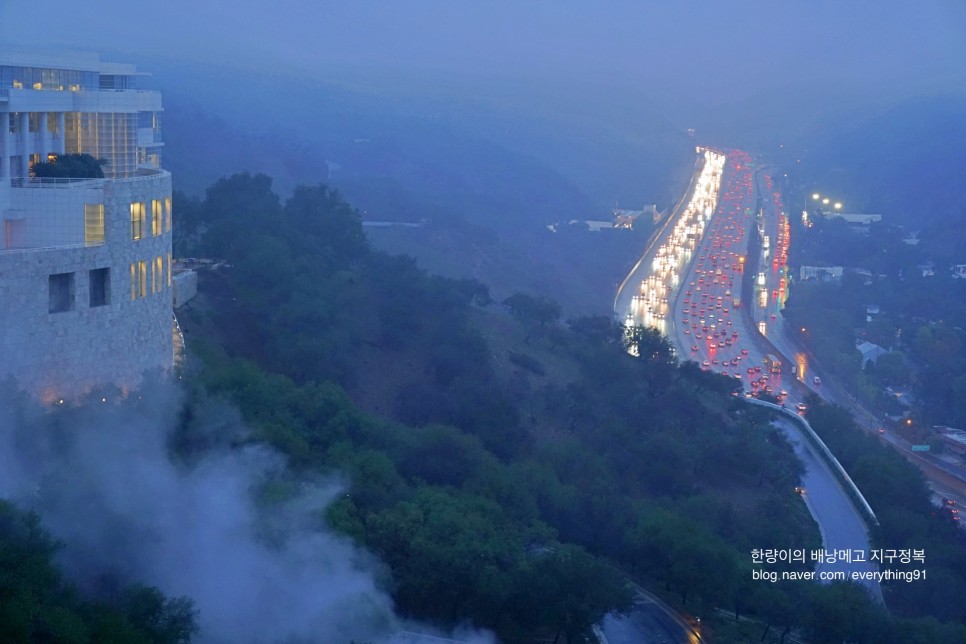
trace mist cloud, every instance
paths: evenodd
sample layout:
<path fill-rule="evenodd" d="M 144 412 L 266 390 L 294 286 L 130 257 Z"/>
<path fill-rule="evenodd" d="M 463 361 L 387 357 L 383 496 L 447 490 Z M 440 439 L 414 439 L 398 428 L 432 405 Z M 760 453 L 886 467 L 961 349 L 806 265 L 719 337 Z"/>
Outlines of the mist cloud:
<path fill-rule="evenodd" d="M 139 399 L 99 402 L 48 411 L 7 393 L 0 394 L 0 495 L 37 512 L 53 535 L 66 543 L 60 557 L 68 576 L 88 592 L 103 595 L 133 582 L 154 585 L 170 596 L 191 596 L 200 612 L 201 642 L 302 642 L 397 641 L 400 630 L 424 630 L 403 625 L 393 612 L 391 600 L 375 583 L 376 561 L 323 526 L 322 511 L 341 490 L 337 481 L 293 484 L 285 474 L 284 460 L 263 445 L 229 448 L 229 443 L 248 434 L 234 412 L 213 403 L 205 405 L 197 424 L 221 445 L 191 464 L 177 464 L 169 458 L 167 443 L 178 422 L 179 394 L 173 387 L 153 385 Z M 253 492 L 269 482 L 285 490 L 285 503 L 256 503 Z"/>

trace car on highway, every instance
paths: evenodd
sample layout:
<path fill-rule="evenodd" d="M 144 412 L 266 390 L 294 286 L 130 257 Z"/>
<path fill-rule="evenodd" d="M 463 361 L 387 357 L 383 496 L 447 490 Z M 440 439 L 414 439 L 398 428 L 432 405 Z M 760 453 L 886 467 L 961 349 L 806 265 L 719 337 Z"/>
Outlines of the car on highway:
<path fill-rule="evenodd" d="M 807 410 L 807 406 L 803 403 L 798 403 L 796 407 L 798 412 L 804 412 Z"/>
<path fill-rule="evenodd" d="M 821 379 L 819 376 L 815 376 L 813 379 L 813 384 L 817 385 L 821 385 Z"/>

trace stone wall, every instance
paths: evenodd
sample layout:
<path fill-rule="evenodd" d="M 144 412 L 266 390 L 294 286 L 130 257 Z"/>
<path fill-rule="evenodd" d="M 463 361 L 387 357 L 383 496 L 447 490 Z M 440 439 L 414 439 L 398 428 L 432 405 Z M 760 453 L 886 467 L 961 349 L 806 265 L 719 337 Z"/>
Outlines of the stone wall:
<path fill-rule="evenodd" d="M 21 388 L 49 402 L 73 398 L 102 385 L 113 385 L 126 390 L 136 389 L 146 371 L 169 371 L 172 366 L 172 294 L 168 276 L 171 248 L 171 231 L 165 227 L 158 236 L 151 235 L 150 200 L 171 197 L 171 175 L 162 172 L 153 175 L 105 182 L 103 193 L 105 209 L 105 243 L 99 245 L 1 251 L 0 261 L 0 378 L 13 377 Z M 138 241 L 131 238 L 130 203 L 145 202 L 147 206 L 146 234 Z M 91 282 L 91 270 L 108 269 L 104 303 L 98 306 L 99 290 Z M 140 282 L 140 261 L 146 268 L 146 287 L 144 297 L 132 286 L 131 265 L 135 266 L 136 279 Z M 70 289 L 60 298 L 50 296 L 52 287 Z M 52 284 L 50 275 L 67 275 L 56 284 Z M 161 266 L 157 279 L 153 275 L 159 257 Z M 83 208 L 76 215 L 83 219 Z"/>

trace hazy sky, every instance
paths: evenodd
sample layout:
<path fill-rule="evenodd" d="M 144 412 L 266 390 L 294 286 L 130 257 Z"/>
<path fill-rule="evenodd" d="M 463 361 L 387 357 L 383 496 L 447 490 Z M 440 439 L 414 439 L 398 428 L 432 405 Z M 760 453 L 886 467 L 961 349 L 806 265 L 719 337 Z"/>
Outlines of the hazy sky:
<path fill-rule="evenodd" d="M 169 0 L 153 3 L 87 1 L 81 6 L 69 0 L 46 0 L 42 3 L 0 2 L 0 46 L 65 46 L 127 56 L 127 62 L 138 62 L 136 52 L 212 62 L 270 65 L 278 61 L 312 70 L 351 65 L 438 77 L 442 74 L 482 74 L 579 83 L 587 81 L 616 86 L 649 86 L 661 91 L 713 90 L 738 98 L 760 88 L 793 84 L 852 83 L 871 88 L 886 87 L 910 92 L 963 91 L 966 86 L 966 2 L 951 0 L 908 2 L 897 0 L 746 0 L 674 2 L 544 0 L 529 2 L 493 0 L 343 0 L 338 2 L 297 0 Z"/>

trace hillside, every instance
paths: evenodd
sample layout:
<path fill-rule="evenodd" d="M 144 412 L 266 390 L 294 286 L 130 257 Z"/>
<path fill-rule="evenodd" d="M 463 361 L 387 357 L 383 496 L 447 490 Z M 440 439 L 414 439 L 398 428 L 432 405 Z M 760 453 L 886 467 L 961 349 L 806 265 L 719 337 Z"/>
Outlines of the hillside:
<path fill-rule="evenodd" d="M 620 330 L 605 316 L 562 322 L 559 306 L 545 297 L 514 294 L 503 308 L 480 282 L 444 280 L 421 272 L 410 260 L 382 255 L 365 244 L 356 212 L 325 188 L 300 188 L 286 203 L 271 194 L 268 178 L 240 174 L 212 186 L 197 210 L 207 232 L 198 239 L 197 253 L 225 256 L 232 268 L 202 275 L 200 298 L 178 315 L 195 355 L 195 383 L 236 403 L 261 440 L 284 452 L 297 473 L 340 470 L 350 479 L 349 494 L 329 509 L 329 522 L 379 555 L 392 571 L 392 593 L 404 613 L 448 625 L 465 618 L 508 637 L 570 629 L 573 636 L 608 610 L 624 605 L 620 581 L 605 573 L 604 558 L 634 572 L 643 582 L 672 591 L 676 601 L 698 610 L 734 605 L 739 612 L 763 610 L 749 592 L 748 549 L 786 543 L 816 543 L 817 533 L 794 489 L 800 466 L 786 442 L 767 429 L 767 419 L 737 403 L 730 381 L 674 361 L 665 342 L 649 331 L 637 337 L 644 360 L 627 355 Z M 549 590 L 521 582 L 548 565 L 569 581 Z M 460 549 L 483 549 L 486 566 L 459 569 Z M 573 600 L 584 607 L 577 622 L 559 622 Z M 467 528 L 476 525 L 500 526 L 500 536 Z M 533 550 L 560 554 L 548 560 L 525 555 Z M 244 231 L 228 224 L 240 216 L 250 223 Z M 518 612 L 534 602 L 545 605 L 545 611 Z M 188 434 L 184 445 L 204 444 Z M 795 595 L 805 589 L 774 589 Z"/>

